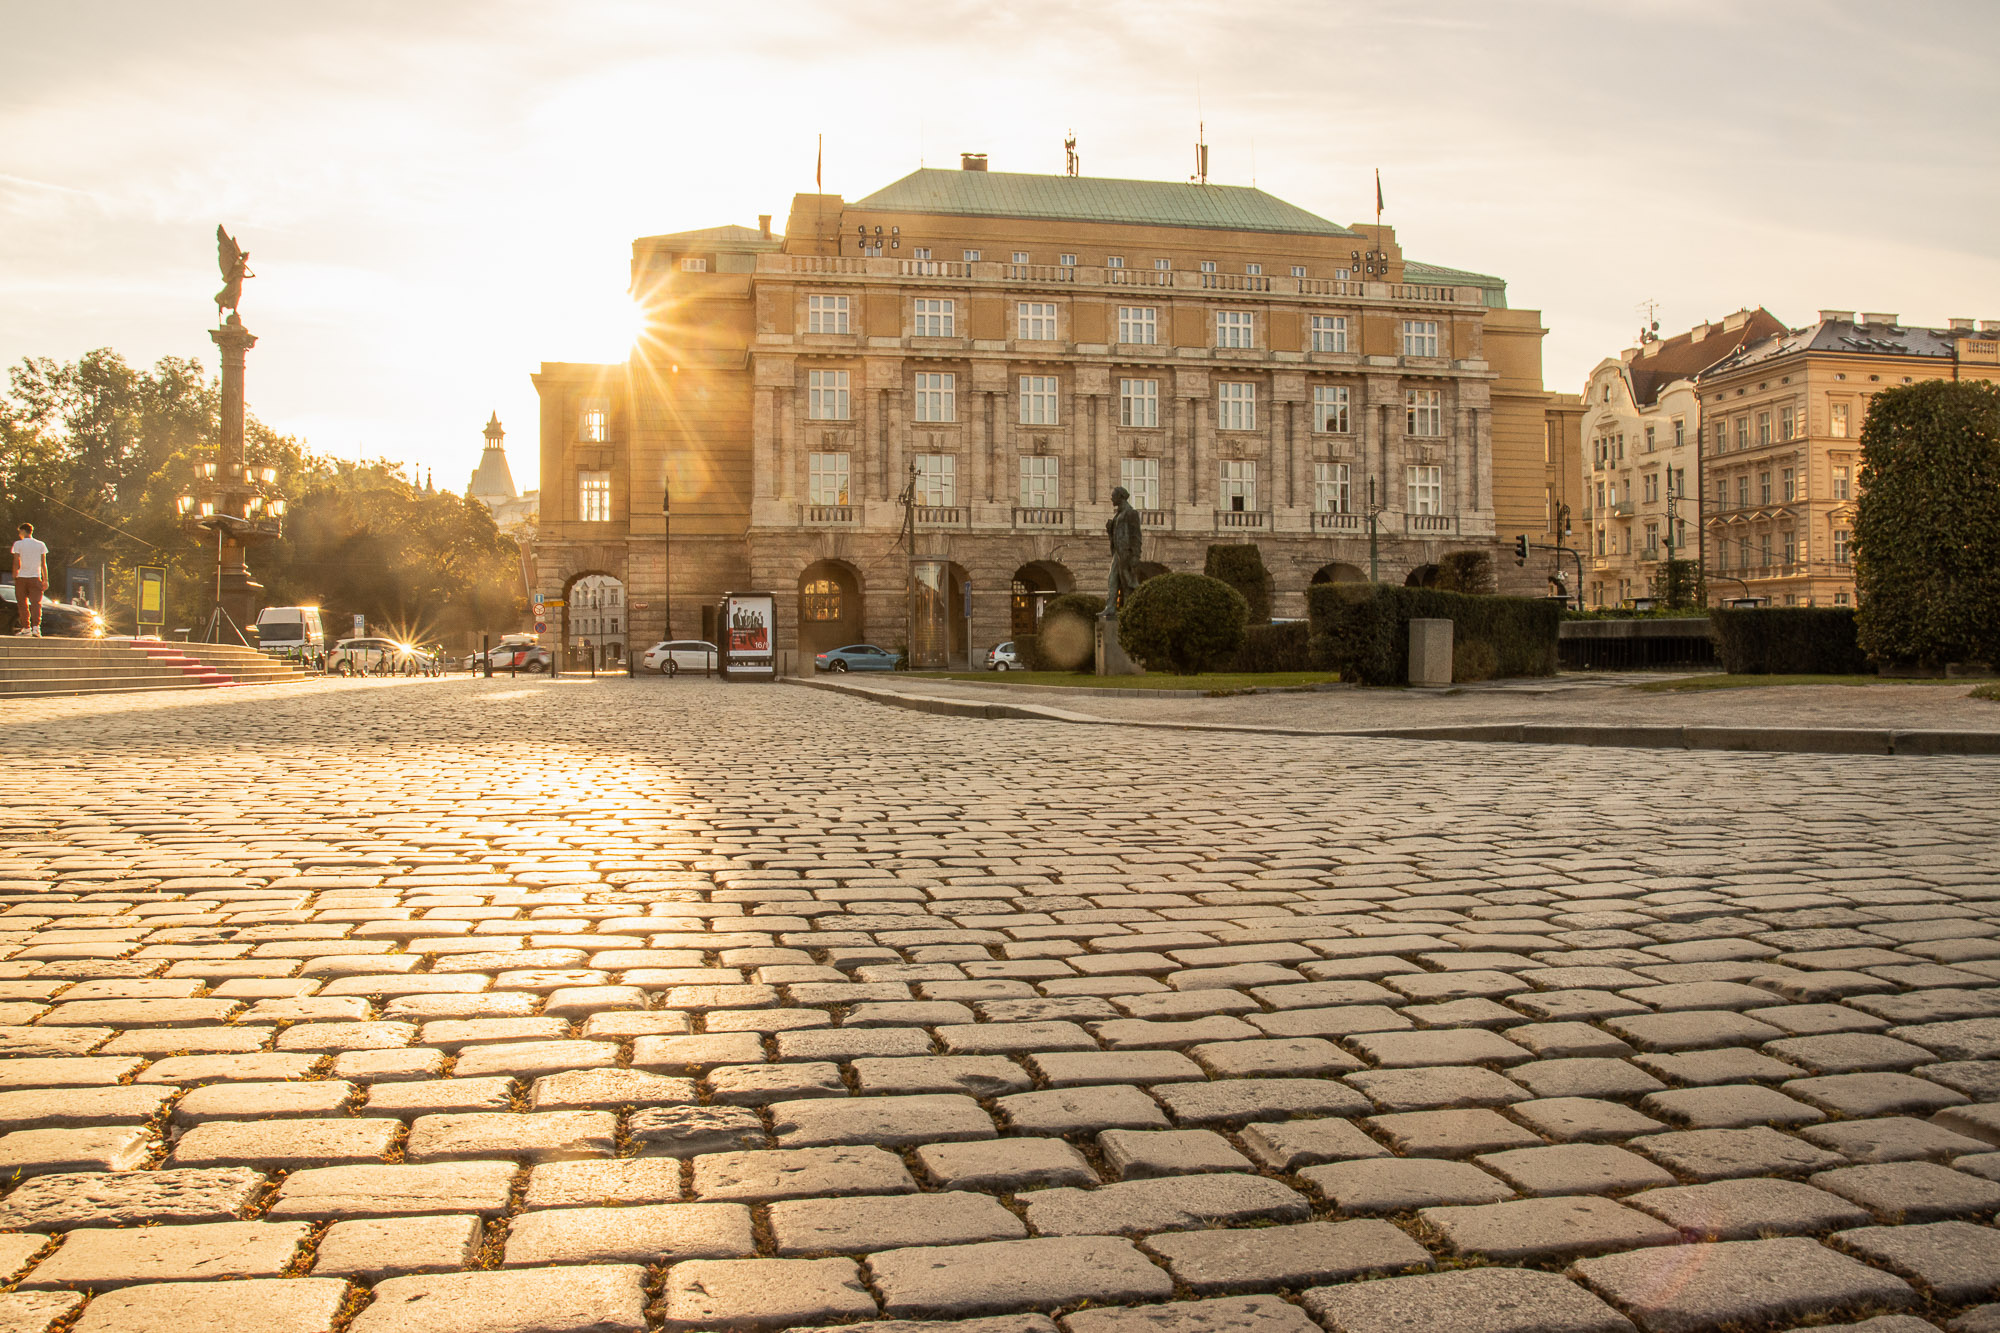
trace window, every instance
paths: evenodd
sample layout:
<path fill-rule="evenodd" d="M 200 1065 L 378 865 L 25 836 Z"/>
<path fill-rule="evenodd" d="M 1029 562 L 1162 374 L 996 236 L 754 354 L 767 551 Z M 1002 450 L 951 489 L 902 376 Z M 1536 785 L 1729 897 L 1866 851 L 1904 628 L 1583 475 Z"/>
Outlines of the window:
<path fill-rule="evenodd" d="M 915 247 L 913 250 L 913 258 L 920 261 L 927 261 L 931 259 L 932 255 L 930 248 L 926 247 Z"/>
<path fill-rule="evenodd" d="M 1726 450 L 1726 436 L 1727 426 L 1725 422 L 1717 422 L 1714 431 L 1714 451 L 1718 454 Z"/>
<path fill-rule="evenodd" d="M 1436 321 L 1407 321 L 1402 321 L 1402 354 L 1407 357 L 1435 357 L 1439 355 L 1438 325 Z"/>
<path fill-rule="evenodd" d="M 1222 508 L 1238 512 L 1256 510 L 1256 478 L 1257 466 L 1254 461 L 1222 461 L 1219 465 L 1219 500 Z"/>
<path fill-rule="evenodd" d="M 1717 488 L 1717 509 L 1728 509 L 1728 484 L 1727 479 L 1718 481 Z"/>
<path fill-rule="evenodd" d="M 1253 276 L 1261 275 L 1263 271 L 1261 263 L 1247 263 L 1245 266 L 1245 274 Z"/>
<path fill-rule="evenodd" d="M 1295 278 L 1303 278 L 1307 276 L 1307 270 L 1305 266 L 1301 265 L 1295 265 L 1291 267 L 1291 276 Z"/>
<path fill-rule="evenodd" d="M 1411 436 L 1436 437 L 1443 436 L 1442 391 L 1433 389 L 1414 389 L 1406 391 L 1406 433 Z"/>
<path fill-rule="evenodd" d="M 806 581 L 801 590 L 801 614 L 805 620 L 813 622 L 835 622 L 843 618 L 841 585 L 831 577 Z"/>
<path fill-rule="evenodd" d="M 1058 423 L 1058 379 L 1053 376 L 1020 376 L 1019 380 L 1020 396 L 1020 423 L 1032 425 L 1053 425 Z"/>
<path fill-rule="evenodd" d="M 1027 264 L 1031 262 L 1029 252 L 1016 251 L 1012 253 L 1012 263 L 1017 264 Z"/>
<path fill-rule="evenodd" d="M 1657 502 L 1659 495 L 1658 485 L 1659 479 L 1656 475 L 1648 474 L 1643 478 L 1644 486 L 1644 500 L 1649 503 Z"/>
<path fill-rule="evenodd" d="M 1651 453 L 1656 451 L 1656 428 L 1649 424 L 1645 429 L 1645 452 Z"/>
<path fill-rule="evenodd" d="M 1771 414 L 1767 412 L 1759 412 L 1757 416 L 1757 443 L 1760 447 L 1772 443 L 1771 424 Z"/>
<path fill-rule="evenodd" d="M 1752 566 L 1751 554 L 1751 543 L 1748 537 L 1739 538 L 1738 546 L 1739 566 L 1746 570 Z"/>
<path fill-rule="evenodd" d="M 1051 341 L 1057 339 L 1057 308 L 1054 303 L 1020 302 L 1017 306 L 1017 337 L 1021 339 Z"/>
<path fill-rule="evenodd" d="M 578 471 L 578 519 L 585 522 L 608 522 L 611 518 L 611 484 L 609 471 Z"/>
<path fill-rule="evenodd" d="M 1314 464 L 1314 508 L 1317 513 L 1346 514 L 1351 512 L 1351 492 L 1349 464 L 1334 462 L 1319 462 Z"/>
<path fill-rule="evenodd" d="M 1315 352 L 1345 353 L 1348 349 L 1347 328 L 1347 318 L 1342 316 L 1316 316 L 1310 318 L 1310 349 Z"/>
<path fill-rule="evenodd" d="M 1791 406 L 1784 406 L 1780 408 L 1779 419 L 1779 439 L 1784 440 L 1789 440 L 1795 437 L 1795 409 Z"/>
<path fill-rule="evenodd" d="M 1122 458 L 1120 462 L 1120 484 L 1128 491 L 1133 508 L 1144 510 L 1155 510 L 1159 508 L 1160 492 L 1160 461 L 1155 458 Z"/>
<path fill-rule="evenodd" d="M 1658 524 L 1649 522 L 1645 525 L 1644 548 L 1644 554 L 1649 559 L 1658 559 Z"/>
<path fill-rule="evenodd" d="M 955 374 L 921 372 L 915 375 L 914 418 L 917 422 L 932 423 L 952 422 L 956 420 L 955 405 Z"/>
<path fill-rule="evenodd" d="M 962 260 L 967 263 L 978 262 L 982 259 L 982 251 L 977 249 L 966 249 L 962 251 Z"/>
<path fill-rule="evenodd" d="M 1685 421 L 1681 418 L 1675 418 L 1672 422 L 1672 444 L 1674 448 L 1681 448 L 1685 442 Z"/>
<path fill-rule="evenodd" d="M 1849 594 L 1845 591 L 1836 591 L 1833 596 L 1833 604 L 1836 606 L 1846 606 L 1850 604 Z"/>
<path fill-rule="evenodd" d="M 1120 379 L 1120 425 L 1128 427 L 1152 428 L 1159 426 L 1159 381 L 1152 379 Z"/>
<path fill-rule="evenodd" d="M 1833 495 L 1835 499 L 1844 500 L 1851 498 L 1851 469 L 1847 466 L 1837 466 L 1832 469 Z"/>
<path fill-rule="evenodd" d="M 1851 530 L 1837 529 L 1832 532 L 1832 542 L 1833 562 L 1837 565 L 1849 565 L 1851 550 L 1850 544 Z"/>
<path fill-rule="evenodd" d="M 1216 346 L 1222 348 L 1249 348 L 1254 346 L 1254 316 L 1249 312 L 1223 311 L 1216 314 Z"/>
<path fill-rule="evenodd" d="M 1604 510 L 1606 503 L 1606 488 L 1604 482 L 1599 482 L 1596 486 L 1596 509 L 1600 512 Z"/>
<path fill-rule="evenodd" d="M 1123 256 L 1107 256 L 1105 263 L 1105 267 L 1111 269 L 1122 269 L 1126 266 Z"/>
<path fill-rule="evenodd" d="M 1787 503 L 1799 498 L 1795 495 L 1795 471 L 1791 468 L 1784 468 L 1781 473 L 1782 496 Z"/>
<path fill-rule="evenodd" d="M 955 303 L 952 299 L 918 298 L 914 302 L 914 336 L 927 337 L 955 337 Z"/>
<path fill-rule="evenodd" d="M 955 506 L 956 502 L 955 473 L 955 456 L 946 454 L 924 454 L 916 456 L 915 502 L 918 506 L 935 508 Z"/>
<path fill-rule="evenodd" d="M 1796 536 L 1794 531 L 1785 531 L 1782 536 L 1783 564 L 1789 566 L 1796 564 Z"/>
<path fill-rule="evenodd" d="M 1412 465 L 1407 468 L 1407 512 L 1412 514 L 1435 515 L 1442 513 L 1442 467 L 1437 465 Z"/>
<path fill-rule="evenodd" d="M 1256 410 L 1255 385 L 1251 383 L 1221 382 L 1216 385 L 1217 425 L 1218 430 L 1254 430 L 1256 426 Z"/>
<path fill-rule="evenodd" d="M 579 418 L 578 441 L 586 443 L 603 443 L 608 441 L 608 399 L 600 396 L 582 399 Z"/>
<path fill-rule="evenodd" d="M 1118 311 L 1118 342 L 1125 344 L 1157 344 L 1158 311 L 1155 307 L 1119 306 Z"/>
<path fill-rule="evenodd" d="M 1758 474 L 1759 488 L 1759 504 L 1768 505 L 1772 502 L 1771 472 L 1763 471 Z"/>
<path fill-rule="evenodd" d="M 808 371 L 808 418 L 815 420 L 849 420 L 849 371 Z"/>
<path fill-rule="evenodd" d="M 846 452 L 834 453 L 809 453 L 809 471 L 808 504 L 815 506 L 843 506 L 849 504 L 849 456 Z"/>
<path fill-rule="evenodd" d="M 1769 568 L 1772 564 L 1772 541 L 1769 533 L 1761 535 L 1759 551 L 1761 568 Z"/>
<path fill-rule="evenodd" d="M 1345 386 L 1316 385 L 1313 389 L 1313 428 L 1316 432 L 1345 434 L 1350 432 L 1350 389 Z"/>
<path fill-rule="evenodd" d="M 1054 456 L 1023 456 L 1020 460 L 1020 500 L 1022 508 L 1054 508 L 1059 506 L 1059 459 Z"/>
<path fill-rule="evenodd" d="M 1596 554 L 1602 556 L 1606 554 L 1606 531 L 1600 527 L 1596 533 Z"/>
<path fill-rule="evenodd" d="M 680 270 L 686 272 L 706 272 L 708 268 L 708 262 L 706 258 L 698 258 L 690 257 L 680 259 Z"/>
<path fill-rule="evenodd" d="M 1076 254 L 1070 253 L 1059 254 L 1059 264 L 1062 266 L 1075 266 L 1077 262 Z"/>
<path fill-rule="evenodd" d="M 1729 549 L 1727 541 L 1723 539 L 1718 541 L 1715 568 L 1720 571 L 1726 571 L 1729 567 Z"/>
<path fill-rule="evenodd" d="M 1749 423 L 1747 417 L 1738 417 L 1735 423 L 1736 448 L 1740 451 L 1748 447 L 1749 433 Z"/>
<path fill-rule="evenodd" d="M 1737 476 L 1737 508 L 1746 508 L 1750 505 L 1749 490 L 1749 478 L 1747 473 Z"/>
<path fill-rule="evenodd" d="M 850 332 L 850 297 L 844 296 L 813 295 L 808 297 L 808 333 L 819 334 L 846 334 Z"/>
<path fill-rule="evenodd" d="M 1154 263 L 1154 269 L 1160 271 L 1167 271 L 1172 269 L 1171 261 L 1165 258 L 1155 258 Z M 1203 261 L 1202 272 L 1214 272 L 1214 267 L 1211 262 Z"/>
<path fill-rule="evenodd" d="M 1849 405 L 1845 403 L 1834 403 L 1829 406 L 1829 434 L 1835 438 L 1849 438 Z"/>

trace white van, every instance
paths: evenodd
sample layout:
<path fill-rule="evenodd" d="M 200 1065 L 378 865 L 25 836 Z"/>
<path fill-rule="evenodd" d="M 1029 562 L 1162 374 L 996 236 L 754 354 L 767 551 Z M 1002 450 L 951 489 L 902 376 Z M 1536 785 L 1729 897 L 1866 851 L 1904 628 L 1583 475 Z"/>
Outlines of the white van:
<path fill-rule="evenodd" d="M 311 655 L 323 654 L 326 644 L 319 608 L 310 606 L 270 607 L 260 610 L 254 630 L 260 651 L 286 655 L 302 652 Z"/>

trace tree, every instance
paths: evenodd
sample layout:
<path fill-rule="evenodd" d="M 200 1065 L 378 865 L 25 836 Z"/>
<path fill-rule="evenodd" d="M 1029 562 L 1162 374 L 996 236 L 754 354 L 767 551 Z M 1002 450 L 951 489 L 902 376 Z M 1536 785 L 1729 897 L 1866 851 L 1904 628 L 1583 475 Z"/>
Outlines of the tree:
<path fill-rule="evenodd" d="M 1246 604 L 1249 624 L 1261 624 L 1270 622 L 1274 593 L 1274 582 L 1262 560 L 1260 548 L 1255 543 L 1210 545 L 1207 549 L 1204 574 L 1229 585 L 1242 596 Z"/>
<path fill-rule="evenodd" d="M 1143 582 L 1126 600 L 1119 617 L 1119 640 L 1127 652 L 1149 670 L 1193 674 L 1229 660 L 1243 644 L 1249 607 L 1237 589 L 1218 579 L 1187 573 L 1168 573 Z"/>
<path fill-rule="evenodd" d="M 1860 493 L 1852 535 L 1859 606 L 1857 625 L 1860 645 L 1878 664 L 1911 663 L 1934 668 L 1955 662 L 2000 663 L 2000 387 L 1990 383 L 1931 381 L 1884 390 L 1873 401 L 1861 437 Z"/>

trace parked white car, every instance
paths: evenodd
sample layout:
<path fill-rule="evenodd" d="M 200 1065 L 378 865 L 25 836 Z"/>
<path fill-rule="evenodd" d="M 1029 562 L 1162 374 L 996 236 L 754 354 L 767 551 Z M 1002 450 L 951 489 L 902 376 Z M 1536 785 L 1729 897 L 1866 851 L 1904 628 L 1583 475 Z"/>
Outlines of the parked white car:
<path fill-rule="evenodd" d="M 1016 652 L 1014 641 L 1006 641 L 998 644 L 989 651 L 986 666 L 987 670 L 1004 671 L 1025 669 Z"/>
<path fill-rule="evenodd" d="M 662 641 L 648 649 L 641 659 L 640 665 L 646 670 L 671 675 L 684 671 L 701 672 L 715 670 L 719 665 L 719 650 L 716 645 L 705 641 L 683 641 Z"/>

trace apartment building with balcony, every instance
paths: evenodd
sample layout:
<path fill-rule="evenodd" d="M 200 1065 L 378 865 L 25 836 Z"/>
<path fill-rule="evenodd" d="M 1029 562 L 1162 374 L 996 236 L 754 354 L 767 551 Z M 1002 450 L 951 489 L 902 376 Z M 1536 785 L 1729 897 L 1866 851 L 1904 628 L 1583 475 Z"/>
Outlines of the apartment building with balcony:
<path fill-rule="evenodd" d="M 1748 596 L 1775 605 L 1852 606 L 1855 594 L 1850 542 L 1861 477 L 1860 437 L 1871 401 L 1882 389 L 1929 379 L 2000 380 L 2000 321 L 1953 318 L 1946 327 L 1903 326 L 1896 314 L 1821 310 L 1816 324 L 1754 340 L 1700 374 L 1697 383 L 1704 423 L 1701 460 L 1703 563 L 1710 600 L 1717 603 Z"/>
<path fill-rule="evenodd" d="M 638 239 L 631 271 L 647 330 L 626 365 L 544 365 L 540 374 L 544 492 L 539 564 L 549 599 L 588 573 L 624 578 L 635 644 L 654 629 L 695 632 L 698 603 L 730 586 L 779 593 L 779 644 L 807 651 L 861 639 L 911 645 L 919 663 L 966 662 L 992 642 L 1032 630 L 1049 597 L 1104 586 L 1111 489 L 1123 485 L 1146 520 L 1148 562 L 1161 569 L 1201 570 L 1210 543 L 1256 541 L 1275 577 L 1279 615 L 1301 615 L 1311 582 L 1368 578 L 1424 582 L 1447 551 L 1499 551 L 1498 532 L 1549 532 L 1549 452 L 1574 439 L 1574 413 L 1541 388 L 1539 312 L 1508 309 L 1504 280 L 1406 260 L 1391 227 L 1339 225 L 1258 190 L 1231 186 L 990 172 L 969 156 L 966 170 L 920 170 L 862 199 L 799 194 L 783 229 L 727 227 Z M 1495 567 L 1536 593 L 1545 572 L 1516 570 L 1510 558 Z"/>
<path fill-rule="evenodd" d="M 1741 310 L 1664 339 L 1650 335 L 1640 344 L 1598 364 L 1585 385 L 1582 430 L 1583 495 L 1581 537 L 1585 605 L 1611 608 L 1653 593 L 1654 580 L 1664 560 L 1694 559 L 1701 529 L 1694 488 L 1699 472 L 1700 405 L 1695 376 L 1754 340 L 1784 332 L 1785 326 L 1766 310 Z"/>

